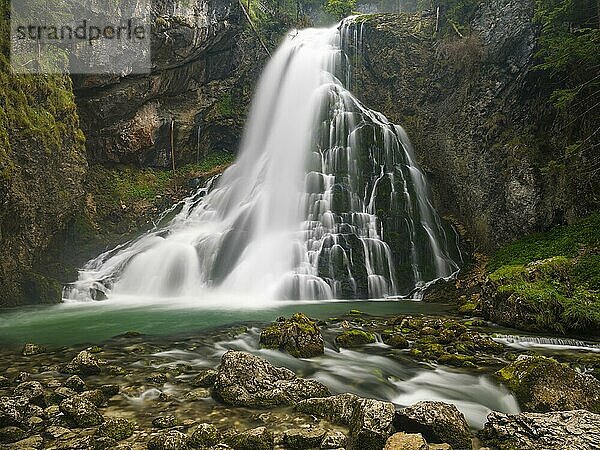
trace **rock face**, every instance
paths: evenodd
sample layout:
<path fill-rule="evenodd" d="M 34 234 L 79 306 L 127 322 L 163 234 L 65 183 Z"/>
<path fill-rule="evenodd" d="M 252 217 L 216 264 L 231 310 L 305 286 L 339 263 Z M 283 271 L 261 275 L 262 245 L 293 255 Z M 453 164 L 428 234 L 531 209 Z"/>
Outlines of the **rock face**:
<path fill-rule="evenodd" d="M 153 70 L 149 75 L 118 77 L 83 76 L 74 78 L 76 95 L 84 132 L 87 138 L 87 149 L 90 160 L 98 162 L 110 162 L 133 163 L 145 166 L 171 167 L 171 137 L 174 143 L 176 163 L 196 161 L 198 151 L 202 157 L 206 152 L 236 149 L 254 82 L 257 77 L 266 58 L 253 36 L 245 30 L 245 19 L 238 2 L 230 0 L 193 0 L 188 2 L 153 0 L 151 14 L 154 21 L 151 41 Z"/>
<path fill-rule="evenodd" d="M 533 231 L 547 228 L 551 224 L 574 221 L 598 209 L 599 179 L 585 170 L 594 157 L 590 150 L 574 157 L 553 171 L 540 170 L 551 162 L 564 160 L 564 150 L 568 145 L 565 134 L 547 132 L 565 125 L 547 100 L 550 92 L 543 90 L 552 84 L 539 81 L 548 75 L 534 69 L 536 27 L 532 22 L 535 0 L 492 0 L 481 3 L 470 24 L 474 34 L 461 39 L 457 37 L 434 38 L 435 17 L 376 15 L 359 18 L 362 37 L 355 70 L 354 91 L 366 105 L 381 111 L 393 122 L 403 126 L 414 144 L 417 160 L 428 176 L 436 208 L 442 215 L 452 217 L 465 227 L 465 231 L 479 250 L 493 250 L 499 245 Z"/>
<path fill-rule="evenodd" d="M 455 406 L 441 402 L 427 401 L 423 401 L 396 412 L 396 416 L 394 421 L 394 425 L 397 429 L 412 433 L 420 433 L 428 442 L 439 443 L 447 443 L 451 445 L 453 449 L 472 449 L 471 432 L 464 416 Z"/>
<path fill-rule="evenodd" d="M 62 286 L 54 279 L 46 276 L 47 267 L 40 265 L 39 260 L 55 236 L 65 229 L 84 198 L 82 183 L 87 168 L 84 145 L 84 137 L 79 127 L 79 121 L 69 77 L 56 75 L 39 77 L 12 75 L 9 63 L 7 37 L 3 33 L 0 54 L 0 82 L 3 86 L 0 96 L 1 109 L 0 114 L 0 307 L 31 303 L 58 303 L 61 299 Z M 7 2 L 0 4 L 1 13 L 0 26 L 3 30 L 9 29 Z"/>
<path fill-rule="evenodd" d="M 260 337 L 260 345 L 265 348 L 274 349 L 278 349 L 284 351 L 297 358 L 310 358 L 324 354 L 324 342 L 319 328 L 314 321 L 302 313 L 296 313 L 289 319 L 280 320 L 262 331 Z"/>
<path fill-rule="evenodd" d="M 531 450 L 545 450 L 549 449 L 562 450 L 590 450 L 600 448 L 600 416 L 583 410 L 544 413 L 523 413 L 516 415 L 506 415 L 501 413 L 493 412 L 488 416 L 488 421 L 479 435 L 485 444 L 500 450 L 526 449 Z"/>
<path fill-rule="evenodd" d="M 517 360 L 495 373 L 515 394 L 521 405 L 526 410 L 540 412 L 563 410 L 585 409 L 600 414 L 600 381 L 588 374 L 580 374 L 567 366 L 559 363 L 552 359 L 539 356 L 533 357 L 522 355 Z"/>
<path fill-rule="evenodd" d="M 294 404 L 304 399 L 315 397 L 324 397 L 330 395 L 328 389 L 317 381 L 299 378 L 289 369 L 275 367 L 265 360 L 253 355 L 241 352 L 229 351 L 222 356 L 214 386 L 213 395 L 218 399 L 229 405 L 262 408 Z"/>

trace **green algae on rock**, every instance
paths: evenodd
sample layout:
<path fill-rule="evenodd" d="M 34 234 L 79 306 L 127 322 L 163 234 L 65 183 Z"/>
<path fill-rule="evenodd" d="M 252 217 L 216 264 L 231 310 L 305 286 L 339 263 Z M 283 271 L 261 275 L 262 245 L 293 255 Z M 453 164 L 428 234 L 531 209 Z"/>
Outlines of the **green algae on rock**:
<path fill-rule="evenodd" d="M 272 349 L 278 349 L 298 358 L 310 358 L 324 354 L 324 344 L 320 329 L 315 322 L 302 313 L 296 313 L 289 319 L 282 319 L 263 330 L 260 336 L 260 345 L 265 348 Z"/>
<path fill-rule="evenodd" d="M 336 344 L 340 347 L 347 348 L 353 348 L 361 346 L 367 344 L 376 343 L 376 338 L 374 334 L 370 332 L 358 329 L 352 329 L 350 330 L 344 331 L 338 335 L 335 339 Z"/>

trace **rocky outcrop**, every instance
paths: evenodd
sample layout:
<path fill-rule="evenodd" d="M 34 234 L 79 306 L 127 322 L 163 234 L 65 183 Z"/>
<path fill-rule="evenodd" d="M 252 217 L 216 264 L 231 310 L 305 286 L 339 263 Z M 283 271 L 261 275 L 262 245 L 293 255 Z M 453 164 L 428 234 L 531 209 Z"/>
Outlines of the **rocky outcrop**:
<path fill-rule="evenodd" d="M 266 56 L 257 43 L 255 37 L 246 31 L 245 19 L 238 2 L 230 0 L 193 0 L 189 2 L 153 0 L 152 5 L 152 72 L 147 75 L 134 75 L 123 77 L 103 77 L 91 76 L 75 77 L 75 90 L 82 121 L 82 127 L 87 137 L 87 149 L 91 161 L 131 163 L 146 166 L 171 167 L 171 139 L 177 164 L 194 161 L 208 152 L 225 150 L 236 151 L 253 85 L 262 67 L 257 61 L 264 61 Z"/>
<path fill-rule="evenodd" d="M 600 415 L 581 410 L 575 411 L 562 411 L 543 414 L 539 413 L 523 413 L 516 415 L 507 415 L 495 412 L 490 414 L 484 428 L 480 433 L 480 437 L 486 445 L 501 450 L 526 449 L 531 450 L 545 450 L 549 449 L 564 450 L 590 450 L 600 448 Z"/>
<path fill-rule="evenodd" d="M 229 405 L 262 408 L 294 404 L 304 399 L 315 397 L 324 397 L 330 395 L 328 388 L 316 381 L 299 378 L 289 369 L 276 367 L 265 360 L 250 354 L 234 351 L 229 351 L 222 356 L 212 394 L 219 400 Z"/>
<path fill-rule="evenodd" d="M 456 450 L 472 448 L 471 439 L 471 432 L 464 416 L 455 406 L 441 402 L 427 401 L 423 401 L 403 409 L 397 412 L 394 421 L 395 428 L 411 433 L 420 433 L 428 442 L 439 443 L 448 443 Z"/>
<path fill-rule="evenodd" d="M 530 356 L 522 355 L 517 360 L 495 373 L 515 394 L 521 405 L 526 410 L 540 412 L 544 412 L 556 410 L 566 410 L 585 409 L 600 414 L 600 381 L 590 375 L 579 373 L 569 367 L 549 358 L 538 356 Z"/>
<path fill-rule="evenodd" d="M 572 222 L 598 208 L 599 181 L 588 169 L 594 157 L 590 150 L 565 157 L 568 136 L 563 132 L 550 132 L 567 126 L 548 101 L 550 85 L 545 73 L 534 70 L 536 29 L 533 23 L 534 1 L 494 0 L 480 4 L 470 25 L 473 33 L 461 38 L 450 29 L 452 36 L 434 37 L 435 17 L 403 15 L 373 15 L 358 18 L 362 41 L 355 64 L 354 90 L 365 104 L 381 111 L 392 121 L 404 126 L 413 142 L 418 161 L 428 177 L 437 211 L 463 224 L 476 249 L 489 251 L 524 234 L 564 222 Z"/>
<path fill-rule="evenodd" d="M 277 349 L 286 352 L 295 357 L 300 358 L 310 358 L 324 354 L 324 341 L 320 330 L 316 323 L 308 317 L 302 313 L 296 313 L 289 319 L 282 318 L 275 323 L 263 330 L 260 335 L 260 344 L 262 348 Z"/>
<path fill-rule="evenodd" d="M 82 184 L 87 165 L 85 157 L 84 137 L 79 127 L 79 121 L 69 77 L 56 75 L 36 76 L 13 75 L 9 66 L 8 23 L 8 2 L 2 1 L 0 5 L 0 85 L 0 168 L 0 307 L 31 303 L 58 303 L 61 299 L 62 286 L 54 279 L 46 276 L 45 267 L 38 263 L 54 237 L 64 229 L 79 207 L 84 195 Z"/>

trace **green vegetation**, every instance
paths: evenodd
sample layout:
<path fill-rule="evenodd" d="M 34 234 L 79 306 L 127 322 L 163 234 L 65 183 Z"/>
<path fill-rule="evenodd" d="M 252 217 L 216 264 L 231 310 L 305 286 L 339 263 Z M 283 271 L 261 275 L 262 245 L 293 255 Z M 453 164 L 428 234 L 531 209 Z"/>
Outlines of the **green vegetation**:
<path fill-rule="evenodd" d="M 341 19 L 350 15 L 356 6 L 356 0 L 327 0 L 324 6 L 325 12 L 337 18 Z"/>
<path fill-rule="evenodd" d="M 600 214 L 595 214 L 574 225 L 555 228 L 549 232 L 535 234 L 509 245 L 497 252 L 489 263 L 490 279 L 497 287 L 497 292 L 508 299 L 518 297 L 531 315 L 532 328 L 560 332 L 592 333 L 600 331 Z"/>

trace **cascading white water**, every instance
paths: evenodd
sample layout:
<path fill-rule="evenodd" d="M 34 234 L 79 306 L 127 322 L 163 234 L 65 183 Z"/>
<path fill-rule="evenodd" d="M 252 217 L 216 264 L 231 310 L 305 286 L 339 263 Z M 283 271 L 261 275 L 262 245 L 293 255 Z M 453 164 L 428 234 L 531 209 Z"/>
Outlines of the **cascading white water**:
<path fill-rule="evenodd" d="M 441 277 L 447 277 L 459 268 L 451 256 L 443 224 L 429 201 L 425 177 L 415 163 L 412 147 L 403 129 L 389 122 L 384 116 L 363 106 L 346 88 L 351 78 L 351 65 L 344 47 L 352 40 L 358 49 L 363 35 L 350 17 L 334 28 L 292 31 L 272 58 L 259 84 L 238 159 L 222 176 L 184 201 L 180 210 L 171 222 L 90 261 L 81 272 L 79 280 L 67 289 L 69 299 L 95 299 L 99 291 L 108 296 L 199 297 L 209 290 L 291 299 L 372 298 L 409 294 L 414 288 Z"/>

